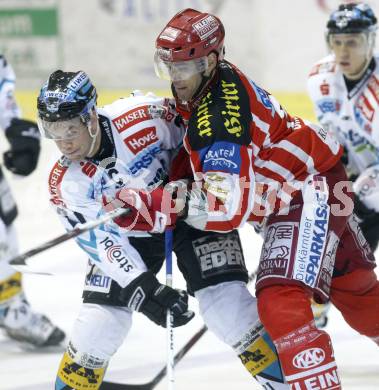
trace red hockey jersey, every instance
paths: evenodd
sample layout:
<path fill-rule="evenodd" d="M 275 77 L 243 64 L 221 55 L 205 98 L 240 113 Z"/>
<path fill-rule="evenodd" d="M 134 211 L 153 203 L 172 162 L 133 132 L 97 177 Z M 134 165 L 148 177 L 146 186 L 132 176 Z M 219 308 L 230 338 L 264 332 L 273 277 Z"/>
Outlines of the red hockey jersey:
<path fill-rule="evenodd" d="M 248 78 L 232 64 L 222 61 L 219 65 L 217 79 L 190 115 L 184 145 L 189 154 L 196 182 L 207 194 L 206 202 L 200 205 L 198 198 L 190 201 L 188 223 L 198 228 L 209 230 L 224 231 L 239 227 L 246 221 L 259 221 L 284 205 L 288 205 L 296 190 L 300 189 L 303 181 L 310 175 L 324 172 L 332 168 L 339 160 L 342 153 L 342 148 L 331 133 L 320 127 L 299 118 L 290 116 L 280 105 L 276 99 Z"/>

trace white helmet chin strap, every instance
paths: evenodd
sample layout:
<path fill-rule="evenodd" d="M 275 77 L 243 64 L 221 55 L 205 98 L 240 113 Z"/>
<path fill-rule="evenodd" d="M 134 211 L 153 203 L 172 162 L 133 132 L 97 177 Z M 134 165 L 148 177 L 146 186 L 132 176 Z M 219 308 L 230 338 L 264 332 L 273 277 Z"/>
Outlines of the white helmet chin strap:
<path fill-rule="evenodd" d="M 358 80 L 363 76 L 367 69 L 371 61 L 371 56 L 367 56 L 364 65 L 360 71 L 354 74 L 352 74 L 346 75 L 347 78 L 351 80 Z"/>
<path fill-rule="evenodd" d="M 100 127 L 97 120 L 97 116 L 95 111 L 94 111 L 90 114 L 92 115 L 93 114 L 95 115 L 96 123 L 96 130 L 94 134 L 92 134 L 92 116 L 90 117 L 90 121 L 87 124 L 87 128 L 90 136 L 92 140 L 91 143 L 90 148 L 87 154 L 87 157 L 91 157 L 94 151 L 95 146 L 96 142 L 98 136 L 100 131 Z"/>
<path fill-rule="evenodd" d="M 89 127 L 88 131 L 89 129 L 89 133 L 92 139 L 91 145 L 89 150 L 87 154 L 87 157 L 90 157 L 92 154 L 94 150 L 95 145 L 97 138 L 98 133 L 99 135 L 99 127 L 98 127 L 95 134 L 93 135 L 92 135 Z"/>

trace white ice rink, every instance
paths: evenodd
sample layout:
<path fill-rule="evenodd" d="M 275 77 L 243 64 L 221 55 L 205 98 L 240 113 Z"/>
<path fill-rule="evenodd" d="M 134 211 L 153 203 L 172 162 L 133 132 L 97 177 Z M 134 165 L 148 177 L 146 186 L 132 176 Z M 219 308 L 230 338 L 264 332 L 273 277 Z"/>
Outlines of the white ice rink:
<path fill-rule="evenodd" d="M 54 272 L 54 276 L 25 275 L 25 289 L 29 299 L 35 308 L 46 313 L 69 334 L 72 325 L 81 304 L 81 294 L 86 258 L 72 241 L 50 250 L 36 258 L 40 269 Z M 223 345 L 211 334 L 206 333 L 176 368 L 176 390 L 250 390 L 260 388 L 254 382 L 228 347 Z M 147 319 L 137 313 L 130 335 L 111 362 L 106 379 L 129 383 L 143 383 L 151 380 L 165 363 L 165 330 L 151 324 Z M 336 311 L 332 310 L 327 331 L 331 334 L 344 390 L 379 390 L 379 350 L 373 342 L 359 335 L 348 327 Z M 0 335 L 0 390 L 52 390 L 58 365 L 64 348 L 36 352 L 23 349 Z M 19 180 L 9 178 L 19 204 L 20 216 L 17 223 L 21 249 L 26 250 L 63 232 L 55 214 L 48 207 L 43 178 L 44 163 L 51 148 L 45 147 L 38 173 L 33 174 L 30 178 Z M 247 227 L 241 231 L 248 268 L 253 271 L 257 264 L 261 242 L 251 228 Z M 190 324 L 175 331 L 175 343 L 178 350 L 202 325 L 201 319 L 198 315 Z M 183 285 L 183 281 L 178 271 L 174 269 L 174 284 L 179 287 Z M 155 389 L 159 390 L 168 389 L 164 379 Z M 196 302 L 193 298 L 190 303 L 196 311 Z"/>

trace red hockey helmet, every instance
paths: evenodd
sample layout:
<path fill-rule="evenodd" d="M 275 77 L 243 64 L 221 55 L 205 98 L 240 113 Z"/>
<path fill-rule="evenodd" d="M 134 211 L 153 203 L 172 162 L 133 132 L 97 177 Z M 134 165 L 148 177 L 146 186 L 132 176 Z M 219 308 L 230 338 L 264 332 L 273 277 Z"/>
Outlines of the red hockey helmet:
<path fill-rule="evenodd" d="M 155 67 L 158 77 L 172 80 L 189 77 L 193 74 L 202 72 L 208 68 L 207 57 L 211 52 L 215 52 L 219 60 L 223 59 L 225 30 L 223 25 L 219 18 L 209 13 L 203 13 L 193 9 L 185 9 L 174 16 L 168 23 L 158 37 L 156 41 Z M 172 70 L 172 63 L 180 65 L 173 74 Z"/>

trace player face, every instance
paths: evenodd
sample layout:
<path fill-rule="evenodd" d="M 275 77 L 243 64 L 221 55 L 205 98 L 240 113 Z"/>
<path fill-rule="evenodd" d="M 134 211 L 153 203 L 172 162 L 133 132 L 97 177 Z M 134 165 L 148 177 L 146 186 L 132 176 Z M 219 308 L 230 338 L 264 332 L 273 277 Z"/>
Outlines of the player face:
<path fill-rule="evenodd" d="M 354 76 L 360 76 L 368 63 L 369 51 L 369 46 L 367 36 L 361 32 L 356 34 L 331 34 L 329 38 L 329 44 L 331 49 L 335 55 L 336 62 L 344 75 L 348 78 L 354 79 Z"/>
<path fill-rule="evenodd" d="M 201 83 L 202 79 L 202 75 L 198 73 L 193 75 L 187 79 L 183 80 L 180 80 L 172 81 L 173 86 L 178 97 L 181 101 L 185 101 L 186 102 L 191 100 L 195 93 L 198 89 Z"/>
<path fill-rule="evenodd" d="M 88 128 L 78 117 L 67 121 L 59 121 L 51 123 L 45 123 L 44 126 L 47 137 L 54 140 L 61 153 L 69 159 L 73 161 L 81 160 L 88 156 L 91 147 L 92 141 Z"/>
<path fill-rule="evenodd" d="M 217 56 L 215 53 L 211 53 L 207 56 L 198 58 L 191 60 L 174 62 L 162 60 L 160 56 L 160 51 L 157 50 L 154 61 L 155 71 L 158 77 L 170 81 L 179 99 L 184 102 L 189 102 L 193 97 L 203 81 L 203 77 L 209 77 L 213 71 L 217 64 Z"/>

